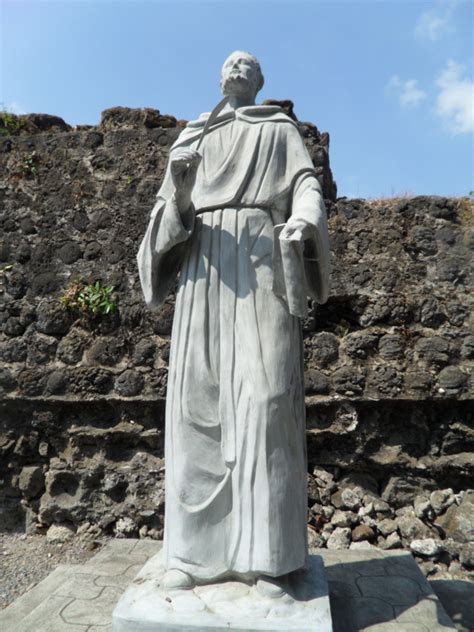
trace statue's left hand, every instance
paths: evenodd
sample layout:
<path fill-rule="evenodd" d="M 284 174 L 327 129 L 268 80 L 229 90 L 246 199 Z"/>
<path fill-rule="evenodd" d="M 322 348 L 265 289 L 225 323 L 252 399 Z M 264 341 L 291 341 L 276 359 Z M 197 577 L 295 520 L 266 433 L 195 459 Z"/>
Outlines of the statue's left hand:
<path fill-rule="evenodd" d="M 294 217 L 290 217 L 287 222 L 285 226 L 281 232 L 279 238 L 281 239 L 288 240 L 303 241 L 309 234 L 310 225 L 304 220 Z"/>
<path fill-rule="evenodd" d="M 170 159 L 170 166 L 172 179 L 175 186 L 175 198 L 180 212 L 186 212 L 191 202 L 191 195 L 196 179 L 197 170 L 202 157 L 198 152 L 190 149 L 181 149 L 174 152 Z"/>

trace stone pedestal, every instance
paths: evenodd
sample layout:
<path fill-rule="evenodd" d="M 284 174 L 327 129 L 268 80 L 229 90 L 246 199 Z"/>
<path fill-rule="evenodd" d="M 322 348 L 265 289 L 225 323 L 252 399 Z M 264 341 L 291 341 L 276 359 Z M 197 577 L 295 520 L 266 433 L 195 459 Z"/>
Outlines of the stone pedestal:
<path fill-rule="evenodd" d="M 288 592 L 284 596 L 272 599 L 261 596 L 253 585 L 236 581 L 224 581 L 196 587 L 192 590 L 178 590 L 166 591 L 161 588 L 160 583 L 165 571 L 160 552 L 146 563 L 122 596 L 113 613 L 113 632 L 183 632 L 187 631 L 216 632 L 232 630 L 242 632 L 266 631 L 271 632 L 332 632 L 332 627 L 327 582 L 322 558 L 317 555 L 311 555 L 306 569 L 291 574 L 285 587 Z"/>

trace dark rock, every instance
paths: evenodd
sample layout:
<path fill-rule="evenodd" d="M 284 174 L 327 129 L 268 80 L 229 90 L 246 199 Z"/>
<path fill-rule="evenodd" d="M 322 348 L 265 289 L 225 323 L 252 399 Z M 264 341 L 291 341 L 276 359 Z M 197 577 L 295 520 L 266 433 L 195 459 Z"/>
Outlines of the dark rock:
<path fill-rule="evenodd" d="M 45 385 L 48 376 L 39 369 L 23 369 L 18 376 L 18 386 L 23 395 L 30 397 L 40 396 L 43 393 Z"/>
<path fill-rule="evenodd" d="M 73 329 L 68 335 L 61 339 L 58 346 L 57 353 L 58 359 L 70 365 L 78 364 L 81 361 L 85 346 L 88 343 L 89 337 L 85 332 Z"/>
<path fill-rule="evenodd" d="M 461 349 L 461 357 L 465 359 L 470 359 L 474 358 L 474 335 L 468 335 L 463 341 Z"/>
<path fill-rule="evenodd" d="M 97 258 L 100 257 L 101 253 L 101 245 L 97 242 L 89 242 L 86 247 L 84 253 L 84 259 L 88 260 L 92 260 Z"/>
<path fill-rule="evenodd" d="M 16 386 L 16 380 L 8 369 L 0 367 L 0 395 L 10 392 L 14 390 Z"/>
<path fill-rule="evenodd" d="M 8 341 L 0 342 L 0 359 L 4 361 L 9 363 L 20 362 L 25 362 L 27 355 L 27 345 L 25 340 L 21 338 L 14 338 Z"/>
<path fill-rule="evenodd" d="M 140 366 L 153 366 L 156 350 L 156 345 L 153 341 L 146 339 L 142 339 L 136 344 L 133 355 L 133 359 L 134 363 Z"/>
<path fill-rule="evenodd" d="M 337 360 L 338 356 L 338 351 L 339 345 L 337 337 L 329 333 L 322 333 L 316 335 L 312 340 L 312 361 L 318 366 L 325 367 Z"/>
<path fill-rule="evenodd" d="M 383 489 L 382 498 L 392 506 L 396 508 L 411 505 L 414 501 L 415 497 L 419 495 L 422 491 L 429 490 L 433 490 L 437 488 L 436 482 L 419 476 L 415 477 L 404 477 L 392 476 Z"/>
<path fill-rule="evenodd" d="M 428 327 L 437 327 L 442 324 L 446 320 L 446 316 L 442 310 L 438 301 L 435 298 L 431 297 L 423 301 L 420 312 L 420 320 L 422 324 Z"/>
<path fill-rule="evenodd" d="M 329 389 L 329 381 L 327 377 L 321 372 L 314 369 L 308 369 L 305 373 L 305 392 L 308 394 L 326 394 Z"/>
<path fill-rule="evenodd" d="M 61 335 L 66 334 L 69 329 L 71 323 L 71 319 L 70 315 L 59 301 L 43 301 L 38 305 L 37 312 L 37 328 L 40 332 L 51 335 Z"/>
<path fill-rule="evenodd" d="M 421 371 L 408 371 L 405 375 L 405 385 L 407 390 L 412 392 L 420 396 L 426 397 L 430 395 L 432 386 L 433 379 L 431 374 L 427 372 Z"/>
<path fill-rule="evenodd" d="M 53 294 L 59 288 L 60 284 L 59 278 L 55 272 L 41 272 L 34 277 L 31 285 L 33 294 L 40 296 L 47 296 Z"/>
<path fill-rule="evenodd" d="M 405 345 L 405 341 L 403 337 L 398 335 L 385 335 L 380 338 L 379 345 L 379 352 L 381 356 L 385 359 L 397 359 L 403 357 L 404 353 Z"/>
<path fill-rule="evenodd" d="M 119 340 L 115 338 L 102 338 L 94 342 L 87 353 L 88 360 L 92 363 L 110 366 L 116 365 L 123 356 L 124 352 L 123 343 Z"/>
<path fill-rule="evenodd" d="M 72 128 L 60 117 L 47 114 L 41 114 L 31 113 L 33 114 L 20 115 L 19 118 L 22 124 L 22 130 L 33 134 L 37 132 L 49 131 L 68 131 Z"/>
<path fill-rule="evenodd" d="M 402 377 L 396 369 L 390 366 L 376 366 L 371 370 L 369 372 L 367 382 L 367 390 L 372 389 L 383 395 L 394 397 L 402 391 L 402 386 L 403 382 Z"/>
<path fill-rule="evenodd" d="M 71 264 L 75 262 L 82 257 L 82 251 L 80 246 L 75 242 L 70 241 L 62 245 L 58 252 L 59 257 L 63 262 L 67 264 Z"/>
<path fill-rule="evenodd" d="M 365 375 L 358 370 L 347 367 L 342 367 L 335 371 L 332 376 L 332 381 L 334 389 L 339 393 L 347 395 L 360 395 L 363 393 L 365 382 Z"/>
<path fill-rule="evenodd" d="M 449 344 L 447 340 L 440 337 L 434 336 L 432 337 L 422 338 L 415 344 L 415 350 L 420 358 L 431 364 L 441 364 L 449 362 Z"/>
<path fill-rule="evenodd" d="M 55 356 L 56 350 L 58 343 L 56 338 L 39 334 L 33 335 L 33 337 L 28 346 L 28 361 L 30 365 L 40 364 L 44 364 L 52 360 Z"/>
<path fill-rule="evenodd" d="M 448 366 L 441 371 L 438 376 L 437 381 L 440 389 L 443 389 L 447 395 L 457 395 L 462 390 L 467 378 L 467 375 L 457 367 L 453 366 Z"/>
<path fill-rule="evenodd" d="M 72 220 L 72 224 L 74 228 L 82 233 L 86 231 L 89 223 L 89 221 L 86 213 L 80 211 L 75 213 Z"/>
<path fill-rule="evenodd" d="M 370 354 L 376 351 L 379 335 L 365 332 L 355 332 L 344 337 L 343 344 L 346 352 L 350 357 L 362 359 L 366 359 Z"/>
<path fill-rule="evenodd" d="M 464 280 L 463 262 L 459 258 L 451 257 L 446 257 L 444 258 L 440 258 L 437 263 L 437 278 L 441 281 L 452 283 L 458 282 Z"/>
<path fill-rule="evenodd" d="M 27 326 L 22 322 L 20 318 L 15 317 L 11 317 L 7 319 L 3 329 L 4 333 L 8 336 L 14 337 L 15 336 L 21 336 L 24 332 Z"/>
<path fill-rule="evenodd" d="M 267 99 L 262 102 L 262 105 L 275 105 L 281 107 L 284 111 L 292 120 L 296 121 L 298 120 L 294 112 L 294 105 L 293 101 L 289 100 L 283 100 Z"/>
<path fill-rule="evenodd" d="M 372 542 L 375 538 L 375 534 L 374 530 L 370 527 L 366 525 L 359 525 L 354 528 L 351 533 L 351 538 L 353 542 L 358 542 L 365 541 Z"/>
<path fill-rule="evenodd" d="M 78 367 L 71 370 L 69 380 L 71 392 L 84 395 L 88 393 L 95 394 L 106 394 L 112 389 L 113 383 L 113 377 L 111 373 L 103 369 L 97 368 Z"/>
<path fill-rule="evenodd" d="M 26 498 L 30 499 L 39 495 L 44 488 L 44 476 L 42 467 L 38 466 L 28 466 L 23 468 L 19 477 L 19 487 Z"/>
<path fill-rule="evenodd" d="M 176 119 L 168 115 L 161 115 L 159 111 L 150 108 L 136 109 L 121 107 L 114 107 L 103 111 L 101 117 L 100 129 L 107 130 L 126 127 L 144 127 L 148 128 L 169 127 L 176 127 Z"/>
<path fill-rule="evenodd" d="M 115 389 L 120 395 L 128 397 L 130 396 L 134 396 L 140 393 L 143 388 L 144 380 L 142 375 L 130 369 L 128 369 L 118 376 L 115 381 Z"/>
<path fill-rule="evenodd" d="M 170 303 L 165 303 L 155 312 L 153 320 L 153 325 L 155 333 L 162 335 L 170 335 L 172 327 L 174 312 L 174 306 Z"/>
<path fill-rule="evenodd" d="M 68 383 L 67 375 L 64 371 L 60 370 L 55 370 L 50 373 L 47 379 L 44 391 L 45 395 L 63 394 L 67 391 Z"/>

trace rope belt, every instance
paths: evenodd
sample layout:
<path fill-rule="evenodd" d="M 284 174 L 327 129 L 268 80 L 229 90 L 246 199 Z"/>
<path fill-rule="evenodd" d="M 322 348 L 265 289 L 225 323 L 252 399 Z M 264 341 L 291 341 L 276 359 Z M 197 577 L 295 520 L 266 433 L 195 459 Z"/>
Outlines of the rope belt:
<path fill-rule="evenodd" d="M 199 215 L 204 213 L 211 212 L 218 210 L 232 209 L 237 210 L 241 209 L 256 210 L 260 210 L 269 213 L 273 210 L 269 207 L 259 206 L 254 206 L 242 204 L 232 204 L 234 205 L 221 206 L 223 205 L 218 205 L 210 207 L 206 207 L 195 210 L 195 215 Z"/>

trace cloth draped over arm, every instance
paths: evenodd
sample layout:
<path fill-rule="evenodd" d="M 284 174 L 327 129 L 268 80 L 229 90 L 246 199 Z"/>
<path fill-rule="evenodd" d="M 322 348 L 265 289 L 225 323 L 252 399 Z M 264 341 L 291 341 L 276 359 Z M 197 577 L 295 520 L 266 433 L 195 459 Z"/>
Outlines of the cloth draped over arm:
<path fill-rule="evenodd" d="M 147 306 L 151 308 L 158 308 L 165 300 L 174 283 L 180 268 L 187 239 L 191 236 L 194 225 L 194 208 L 190 208 L 184 218 L 180 215 L 173 195 L 174 187 L 168 167 L 162 186 L 158 193 L 156 202 L 151 214 L 147 229 L 140 246 L 137 256 L 139 275 L 142 289 Z"/>

